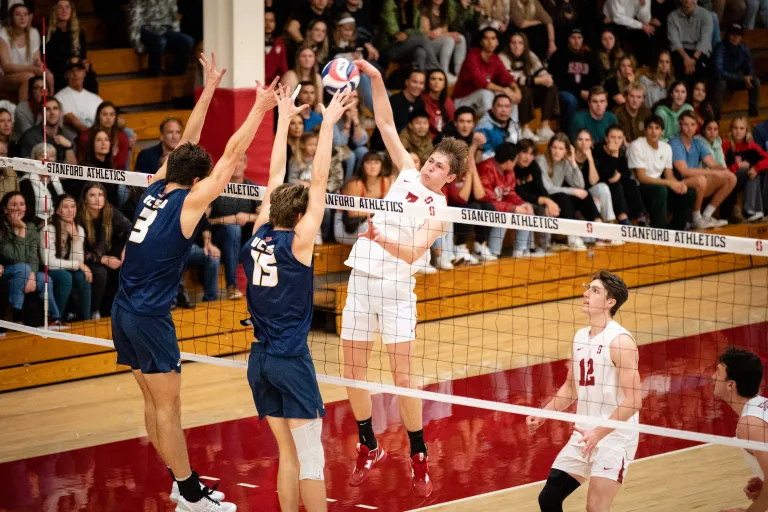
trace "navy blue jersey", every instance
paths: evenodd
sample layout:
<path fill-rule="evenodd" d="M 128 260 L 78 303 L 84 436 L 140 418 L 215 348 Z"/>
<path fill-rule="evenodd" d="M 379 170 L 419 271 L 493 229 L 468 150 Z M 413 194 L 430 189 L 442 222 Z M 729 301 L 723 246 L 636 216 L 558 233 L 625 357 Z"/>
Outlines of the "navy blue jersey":
<path fill-rule="evenodd" d="M 168 183 L 164 180 L 159 180 L 147 188 L 140 201 L 137 208 L 132 230 L 125 248 L 125 256 L 119 279 L 119 288 L 114 301 L 134 314 L 157 315 L 168 314 L 177 293 L 197 231 L 188 239 L 182 234 L 180 218 L 184 201 L 189 193 L 189 189 L 175 189 L 167 194 L 163 193 Z"/>
<path fill-rule="evenodd" d="M 258 228 L 256 233 L 241 250 L 240 259 L 243 264 L 248 284 L 246 297 L 256 339 L 265 346 L 267 353 L 280 356 L 299 356 L 309 353 L 307 341 L 312 319 L 314 282 L 313 265 L 307 266 L 297 260 L 292 251 L 292 243 L 295 235 L 294 231 L 275 230 L 269 222 Z"/>

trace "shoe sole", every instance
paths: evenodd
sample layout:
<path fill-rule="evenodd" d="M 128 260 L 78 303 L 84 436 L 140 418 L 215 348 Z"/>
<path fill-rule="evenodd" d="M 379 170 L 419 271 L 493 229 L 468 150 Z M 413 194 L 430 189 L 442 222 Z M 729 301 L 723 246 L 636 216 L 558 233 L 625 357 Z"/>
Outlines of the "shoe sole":
<path fill-rule="evenodd" d="M 356 483 L 349 482 L 350 487 L 359 487 L 363 485 L 370 477 L 372 471 L 380 464 L 384 462 L 387 458 L 388 454 L 387 452 L 383 452 L 383 454 L 377 461 L 373 463 L 371 468 L 366 475 L 360 482 Z"/>

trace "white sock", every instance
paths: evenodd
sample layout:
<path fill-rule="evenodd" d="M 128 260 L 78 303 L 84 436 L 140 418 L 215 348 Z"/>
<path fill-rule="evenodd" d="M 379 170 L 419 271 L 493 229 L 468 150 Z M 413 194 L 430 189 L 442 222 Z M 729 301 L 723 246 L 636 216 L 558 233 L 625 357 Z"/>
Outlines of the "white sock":
<path fill-rule="evenodd" d="M 711 218 L 714 213 L 716 209 L 716 207 L 711 206 L 713 205 L 708 205 L 705 209 L 703 213 L 703 217 Z"/>
<path fill-rule="evenodd" d="M 700 211 L 694 211 L 693 214 L 693 221 L 695 222 L 701 219 L 702 215 Z"/>
<path fill-rule="evenodd" d="M 190 473 L 190 474 L 183 478 L 176 478 L 177 482 L 181 482 L 185 481 L 191 477 L 192 473 Z"/>

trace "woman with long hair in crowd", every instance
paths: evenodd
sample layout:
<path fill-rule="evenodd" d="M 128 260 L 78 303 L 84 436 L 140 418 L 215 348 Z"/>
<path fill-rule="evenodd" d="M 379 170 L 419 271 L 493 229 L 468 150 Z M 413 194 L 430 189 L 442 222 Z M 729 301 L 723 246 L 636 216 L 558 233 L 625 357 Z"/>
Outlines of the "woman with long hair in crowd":
<path fill-rule="evenodd" d="M 597 167 L 594 148 L 594 143 L 591 133 L 585 129 L 577 133 L 574 145 L 574 160 L 581 170 L 585 186 L 594 198 L 601 217 L 607 222 L 611 222 L 616 220 L 616 215 L 610 187 L 605 183 L 601 182 Z"/>
<path fill-rule="evenodd" d="M 616 66 L 621 58 L 626 56 L 620 45 L 613 30 L 607 28 L 603 30 L 600 39 L 600 44 L 598 52 L 599 60 L 601 67 L 603 79 L 607 79 L 613 77 L 616 73 Z"/>
<path fill-rule="evenodd" d="M 688 102 L 688 89 L 686 84 L 681 81 L 676 81 L 670 87 L 666 98 L 660 101 L 653 109 L 654 113 L 660 116 L 664 121 L 664 132 L 662 136 L 662 140 L 667 142 L 678 135 L 680 130 L 679 123 L 679 116 L 686 111 L 693 111 L 693 107 Z"/>
<path fill-rule="evenodd" d="M 639 81 L 645 87 L 645 104 L 650 110 L 659 102 L 667 97 L 668 90 L 675 81 L 674 71 L 672 65 L 671 54 L 669 50 L 665 49 L 659 53 L 655 67 L 648 73 L 640 77 Z"/>
<path fill-rule="evenodd" d="M 320 75 L 316 55 L 311 42 L 305 41 L 300 47 L 296 55 L 296 60 L 294 68 L 286 73 L 281 79 L 281 83 L 285 84 L 292 93 L 300 83 L 306 81 L 314 83 L 319 99 L 321 99 L 323 90 L 322 79 Z"/>
<path fill-rule="evenodd" d="M 421 97 L 425 105 L 425 108 L 429 117 L 429 135 L 433 138 L 440 134 L 447 125 L 454 120 L 455 108 L 453 101 L 447 94 L 447 76 L 443 70 L 436 69 L 428 72 L 427 79 L 426 88 Z"/>
<path fill-rule="evenodd" d="M 721 216 L 735 212 L 738 193 L 743 191 L 743 203 L 742 207 L 743 217 L 749 222 L 754 222 L 764 217 L 765 209 L 763 191 L 766 179 L 765 172 L 768 168 L 768 153 L 754 142 L 749 124 L 746 117 L 740 116 L 732 120 L 729 136 L 723 140 L 723 147 L 726 163 L 730 171 L 735 173 L 737 177 L 737 185 L 726 200 L 721 204 Z"/>
<path fill-rule="evenodd" d="M 13 93 L 18 93 L 18 102 L 25 101 L 29 94 L 29 79 L 34 76 L 43 76 L 43 65 L 40 54 L 41 38 L 39 31 L 32 26 L 32 18 L 26 4 L 18 3 L 10 7 L 6 24 L 0 30 L 0 90 Z M 53 77 L 50 73 L 45 76 L 49 91 L 54 91 L 54 82 Z"/>
<path fill-rule="evenodd" d="M 616 64 L 616 72 L 614 76 L 605 81 L 605 86 L 608 98 L 608 110 L 611 111 L 618 105 L 622 105 L 627 101 L 623 94 L 629 84 L 635 82 L 637 65 L 634 57 L 630 55 L 623 55 Z"/>
<path fill-rule="evenodd" d="M 314 50 L 316 57 L 318 69 L 322 69 L 329 60 L 331 56 L 329 40 L 329 28 L 325 21 L 321 19 L 315 19 L 309 23 L 305 37 L 305 43 Z"/>
<path fill-rule="evenodd" d="M 51 8 L 47 32 L 47 41 L 46 52 L 48 69 L 53 74 L 55 91 L 59 91 L 67 86 L 66 77 L 66 65 L 73 58 L 80 58 L 86 67 L 86 74 L 83 87 L 94 94 L 98 94 L 98 84 L 97 77 L 87 57 L 87 44 L 85 31 L 81 28 L 76 11 L 75 2 L 71 0 L 58 0 Z"/>
<path fill-rule="evenodd" d="M 88 152 L 89 143 L 94 134 L 99 131 L 105 131 L 108 135 L 110 140 L 111 154 L 111 160 L 110 164 L 116 169 L 123 170 L 128 170 L 130 162 L 130 150 L 133 145 L 129 134 L 119 126 L 118 118 L 119 114 L 115 106 L 112 102 L 106 101 L 100 104 L 96 110 L 95 123 L 90 129 L 83 132 L 78 139 L 78 152 L 81 162 L 84 161 Z"/>
<path fill-rule="evenodd" d="M 343 195 L 376 199 L 384 198 L 389 190 L 392 182 L 391 178 L 383 175 L 384 166 L 381 156 L 376 152 L 369 152 L 364 155 L 360 164 L 342 190 Z M 358 211 L 339 210 L 334 213 L 334 235 L 337 242 L 347 245 L 353 245 L 358 239 L 358 234 L 363 233 L 368 229 L 367 213 Z"/>
<path fill-rule="evenodd" d="M 691 93 L 690 103 L 692 106 L 698 120 L 699 126 L 698 132 L 701 133 L 705 121 L 714 117 L 714 113 L 712 105 L 707 99 L 707 83 L 703 80 L 699 80 L 694 83 Z"/>

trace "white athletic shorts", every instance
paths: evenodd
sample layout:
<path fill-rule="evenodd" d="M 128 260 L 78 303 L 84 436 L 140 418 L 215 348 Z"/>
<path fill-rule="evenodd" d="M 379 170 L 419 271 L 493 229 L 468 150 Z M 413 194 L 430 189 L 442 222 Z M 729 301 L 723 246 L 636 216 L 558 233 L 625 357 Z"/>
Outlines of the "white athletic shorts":
<path fill-rule="evenodd" d="M 577 475 L 587 479 L 591 476 L 604 478 L 623 483 L 629 465 L 634 459 L 638 444 L 639 436 L 635 435 L 632 440 L 614 439 L 605 438 L 603 443 L 594 449 L 589 461 L 582 456 L 583 444 L 577 444 L 582 438 L 580 434 L 574 433 L 558 455 L 552 466 L 553 469 L 557 469 L 573 475 Z"/>
<path fill-rule="evenodd" d="M 412 275 L 408 281 L 398 281 L 394 279 L 383 279 L 353 270 L 350 276 L 345 306 L 342 313 L 342 326 L 341 339 L 353 341 L 375 341 L 377 333 L 380 333 L 384 344 L 406 342 L 415 339 L 417 297 L 414 291 L 415 279 Z"/>

